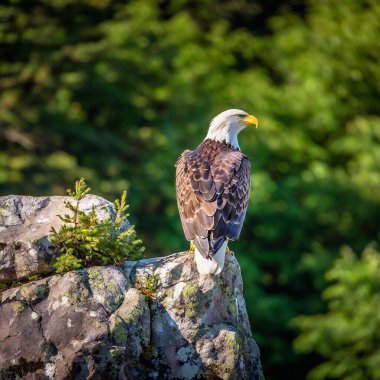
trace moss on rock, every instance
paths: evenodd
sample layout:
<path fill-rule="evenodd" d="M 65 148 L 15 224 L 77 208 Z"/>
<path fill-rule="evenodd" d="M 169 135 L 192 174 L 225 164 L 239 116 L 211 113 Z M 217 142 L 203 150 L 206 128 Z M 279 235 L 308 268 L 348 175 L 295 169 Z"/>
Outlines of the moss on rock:
<path fill-rule="evenodd" d="M 17 301 L 15 302 L 14 302 L 13 306 L 13 310 L 16 314 L 20 314 L 24 311 L 26 307 L 22 302 Z"/>
<path fill-rule="evenodd" d="M 182 292 L 183 299 L 185 308 L 185 313 L 186 317 L 191 318 L 195 318 L 198 314 L 199 316 L 199 310 L 200 306 L 202 303 L 203 299 L 203 295 L 200 290 L 195 287 L 191 285 L 186 285 L 188 286 L 185 286 Z"/>

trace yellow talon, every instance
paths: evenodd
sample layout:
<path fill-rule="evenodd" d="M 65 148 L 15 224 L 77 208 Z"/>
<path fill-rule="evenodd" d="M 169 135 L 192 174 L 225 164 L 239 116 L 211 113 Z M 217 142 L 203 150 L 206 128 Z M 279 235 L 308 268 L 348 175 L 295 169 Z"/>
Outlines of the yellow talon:
<path fill-rule="evenodd" d="M 190 254 L 194 254 L 195 249 L 195 245 L 193 241 L 191 241 L 190 244 L 189 252 Z"/>
<path fill-rule="evenodd" d="M 228 246 L 227 246 L 226 250 L 226 254 L 233 256 L 234 256 L 234 255 L 233 251 L 230 250 Z"/>

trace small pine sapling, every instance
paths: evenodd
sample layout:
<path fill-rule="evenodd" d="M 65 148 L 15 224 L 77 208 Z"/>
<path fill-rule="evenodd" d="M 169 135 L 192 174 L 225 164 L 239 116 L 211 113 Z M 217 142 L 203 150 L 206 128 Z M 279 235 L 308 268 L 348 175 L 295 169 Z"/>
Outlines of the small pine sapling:
<path fill-rule="evenodd" d="M 74 191 L 68 190 L 68 194 L 74 198 L 74 204 L 66 200 L 65 207 L 71 212 L 62 216 L 58 216 L 64 223 L 59 231 L 52 227 L 51 231 L 52 235 L 50 239 L 61 254 L 57 259 L 54 265 L 56 272 L 60 273 L 85 267 L 100 265 L 120 264 L 124 260 L 139 258 L 144 250 L 141 239 L 137 239 L 134 225 L 127 229 L 124 228 L 128 215 L 126 211 L 129 207 L 126 200 L 127 193 L 125 190 L 119 199 L 115 200 L 112 208 L 115 215 L 113 221 L 111 217 L 103 220 L 99 220 L 94 206 L 88 214 L 79 208 L 80 202 L 91 190 L 87 185 L 82 177 L 80 180 L 76 181 Z"/>

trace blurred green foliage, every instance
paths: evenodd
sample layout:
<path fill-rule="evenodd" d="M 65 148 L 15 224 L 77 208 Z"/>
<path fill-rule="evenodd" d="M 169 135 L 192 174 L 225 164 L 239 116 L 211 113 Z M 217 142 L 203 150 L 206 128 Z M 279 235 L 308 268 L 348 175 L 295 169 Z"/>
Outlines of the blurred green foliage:
<path fill-rule="evenodd" d="M 177 212 L 174 182 L 174 163 L 184 149 L 196 147 L 206 134 L 209 119 L 226 108 L 241 108 L 257 116 L 260 122 L 259 130 L 246 130 L 240 136 L 240 147 L 251 157 L 253 173 L 253 191 L 241 240 L 233 245 L 242 267 L 245 284 L 245 294 L 255 336 L 261 348 L 265 373 L 269 379 L 283 378 L 285 368 L 291 368 L 292 379 L 300 379 L 320 360 L 315 356 L 302 357 L 292 352 L 291 343 L 297 333 L 288 323 L 296 315 L 321 312 L 324 305 L 319 295 L 325 286 L 324 273 L 331 265 L 344 243 L 359 252 L 371 241 L 380 241 L 380 72 L 378 64 L 380 60 L 380 4 L 374 0 L 293 0 L 288 2 L 236 0 L 123 1 L 119 0 L 3 0 L 0 6 L 1 72 L 0 91 L 0 193 L 61 194 L 77 177 L 84 176 L 93 184 L 93 192 L 114 199 L 124 188 L 128 187 L 132 220 L 151 255 L 166 254 L 187 248 Z"/>
<path fill-rule="evenodd" d="M 378 312 L 380 308 L 380 253 L 374 247 L 368 246 L 359 259 L 349 248 L 344 249 L 341 256 L 327 273 L 327 280 L 332 283 L 324 291 L 323 296 L 328 305 L 328 310 L 325 314 L 297 317 L 293 322 L 302 332 L 295 342 L 296 351 L 303 352 L 316 351 L 328 359 L 310 373 L 310 379 L 333 379 L 352 380 L 361 379 L 374 380 L 380 378 L 380 316 Z"/>

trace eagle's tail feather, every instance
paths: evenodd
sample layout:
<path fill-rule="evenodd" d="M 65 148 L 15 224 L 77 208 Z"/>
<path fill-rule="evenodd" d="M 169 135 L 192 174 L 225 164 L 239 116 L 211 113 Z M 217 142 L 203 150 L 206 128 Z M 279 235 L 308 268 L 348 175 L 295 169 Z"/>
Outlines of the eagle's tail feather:
<path fill-rule="evenodd" d="M 204 258 L 211 258 L 212 256 L 216 254 L 216 253 L 224 243 L 227 239 L 225 237 L 221 237 L 216 239 L 196 237 L 194 240 L 194 244 L 198 249 L 199 253 L 201 253 Z"/>
<path fill-rule="evenodd" d="M 219 275 L 223 269 L 224 266 L 226 249 L 228 241 L 226 239 L 218 250 L 212 255 L 209 255 L 209 257 L 205 257 L 198 249 L 197 243 L 195 250 L 195 258 L 197 269 L 200 274 L 210 274 Z"/>
<path fill-rule="evenodd" d="M 210 258 L 212 253 L 210 250 L 209 242 L 207 238 L 196 237 L 194 240 L 194 244 L 199 253 L 205 258 Z"/>

